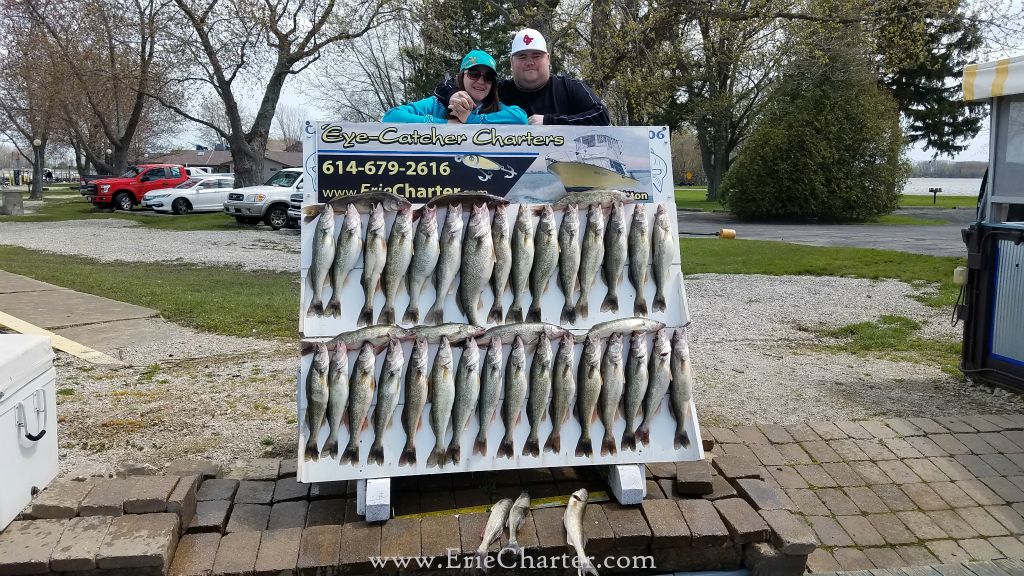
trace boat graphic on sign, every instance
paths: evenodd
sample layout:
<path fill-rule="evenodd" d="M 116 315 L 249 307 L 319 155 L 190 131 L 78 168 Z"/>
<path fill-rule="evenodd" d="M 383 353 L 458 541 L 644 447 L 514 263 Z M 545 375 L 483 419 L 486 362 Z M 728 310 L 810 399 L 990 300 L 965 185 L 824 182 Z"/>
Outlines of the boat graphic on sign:
<path fill-rule="evenodd" d="M 574 139 L 576 146 L 575 155 L 563 160 L 553 155 L 546 158 L 548 171 L 558 176 L 567 191 L 583 190 L 596 188 L 626 190 L 637 190 L 641 185 L 639 181 L 631 176 L 621 160 L 621 143 L 615 138 L 602 134 L 587 134 Z"/>

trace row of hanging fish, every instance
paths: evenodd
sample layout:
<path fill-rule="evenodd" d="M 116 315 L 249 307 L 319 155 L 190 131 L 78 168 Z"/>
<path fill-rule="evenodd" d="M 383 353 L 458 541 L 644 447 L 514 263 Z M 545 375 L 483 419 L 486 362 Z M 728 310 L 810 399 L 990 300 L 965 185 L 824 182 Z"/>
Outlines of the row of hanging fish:
<path fill-rule="evenodd" d="M 646 204 L 633 204 L 631 218 L 627 223 L 625 194 L 613 190 L 571 193 L 555 204 L 534 205 L 520 204 L 514 222 L 510 223 L 505 200 L 484 194 L 455 194 L 415 211 L 407 201 L 382 201 L 372 204 L 365 234 L 354 202 L 347 203 L 337 237 L 333 202 L 314 208 L 319 215 L 312 244 L 312 256 L 308 274 L 312 296 L 307 316 L 342 316 L 341 292 L 361 255 L 363 259 L 361 279 L 364 301 L 356 325 L 396 324 L 395 300 L 404 284 L 410 298 L 401 320 L 406 325 L 444 323 L 444 304 L 449 293 L 457 290 L 456 302 L 468 323 L 478 325 L 541 320 L 541 296 L 547 291 L 553 274 L 565 300 L 559 322 L 572 324 L 589 316 L 589 296 L 599 275 L 608 289 L 600 307 L 603 312 L 619 312 L 618 288 L 624 267 L 635 292 L 633 315 L 646 316 L 650 310 L 644 293 L 650 267 L 656 289 L 650 311 L 664 312 L 672 266 L 679 249 L 677 238 L 672 234 L 671 216 L 665 205 L 658 204 L 651 233 Z M 420 295 L 429 280 L 434 284 L 435 301 L 423 315 L 420 309 Z M 373 319 L 373 302 L 378 289 L 382 289 L 386 300 L 377 318 Z M 492 308 L 484 315 L 482 295 L 489 285 L 494 296 Z M 389 206 L 397 210 L 390 232 L 386 232 L 384 213 Z M 508 311 L 504 311 L 502 300 L 507 289 L 514 295 Z M 443 225 L 439 229 L 437 207 L 447 204 Z M 463 201 L 472 207 L 468 223 L 463 222 Z M 586 227 L 580 226 L 580 207 L 587 208 Z M 328 284 L 333 293 L 325 306 L 323 295 Z M 556 224 L 554 210 L 564 211 L 560 224 Z M 532 220 L 539 213 L 537 226 Z"/>
<path fill-rule="evenodd" d="M 543 451 L 561 453 L 561 433 L 568 418 L 575 417 L 582 430 L 574 451 L 577 457 L 594 455 L 591 423 L 601 419 L 604 429 L 600 450 L 603 456 L 649 444 L 651 424 L 666 394 L 676 423 L 673 442 L 676 449 L 691 444 L 685 428 L 686 407 L 692 396 L 692 372 L 684 329 L 667 330 L 662 323 L 644 318 L 625 318 L 595 325 L 586 335 L 576 336 L 561 327 L 542 323 L 503 325 L 488 330 L 463 324 L 418 327 L 410 330 L 394 326 L 373 326 L 340 335 L 329 342 L 316 342 L 306 384 L 308 439 L 304 452 L 306 460 L 339 456 L 339 433 L 346 422 L 350 438 L 340 457 L 341 464 L 360 465 L 359 440 L 364 428 L 372 426 L 374 438 L 365 462 L 384 465 L 383 437 L 393 420 L 404 385 L 405 401 L 400 420 L 407 439 L 399 457 L 399 466 L 416 466 L 418 456 L 414 441 L 427 402 L 434 444 L 426 463 L 429 468 L 460 462 L 463 453 L 462 438 L 471 418 L 476 418 L 480 426 L 471 451 L 485 457 L 491 452 L 486 439 L 493 421 L 501 419 L 505 430 L 494 454 L 498 458 L 541 455 L 540 425 L 550 417 L 553 428 L 543 442 Z M 514 433 L 525 407 L 530 432 L 522 446 L 515 446 Z M 380 374 L 375 374 L 376 355 L 381 346 L 387 348 Z M 614 427 L 621 414 L 626 424 L 621 439 L 614 438 Z M 350 374 L 348 364 L 348 350 L 356 347 L 360 350 Z M 330 432 L 323 446 L 318 448 L 319 432 L 325 422 Z M 414 339 L 410 358 L 405 358 L 401 340 Z M 452 352 L 452 341 L 463 346 L 457 367 Z M 584 347 L 577 365 L 573 366 L 578 337 Z M 432 365 L 428 360 L 428 344 L 438 342 Z M 534 345 L 532 364 L 527 368 L 527 345 Z M 503 363 L 503 346 L 511 344 L 511 352 Z M 648 333 L 654 332 L 652 350 L 648 351 Z"/>

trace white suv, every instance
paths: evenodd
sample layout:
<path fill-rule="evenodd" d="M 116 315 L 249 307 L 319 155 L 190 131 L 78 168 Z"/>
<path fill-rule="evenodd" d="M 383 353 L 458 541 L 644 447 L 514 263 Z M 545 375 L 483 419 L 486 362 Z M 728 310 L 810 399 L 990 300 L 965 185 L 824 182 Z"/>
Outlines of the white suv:
<path fill-rule="evenodd" d="M 224 213 L 234 217 L 239 223 L 256 224 L 261 220 L 275 231 L 289 225 L 288 209 L 291 194 L 303 191 L 303 168 L 285 168 L 275 174 L 263 185 L 236 189 L 228 194 L 228 199 L 223 203 Z"/>

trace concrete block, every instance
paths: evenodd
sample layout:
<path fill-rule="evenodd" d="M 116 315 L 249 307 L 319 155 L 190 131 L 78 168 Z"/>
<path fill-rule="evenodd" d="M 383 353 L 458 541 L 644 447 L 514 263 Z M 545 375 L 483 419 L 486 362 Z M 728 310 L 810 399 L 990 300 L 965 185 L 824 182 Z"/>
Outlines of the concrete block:
<path fill-rule="evenodd" d="M 293 476 L 277 479 L 273 493 L 273 502 L 280 502 L 298 500 L 304 500 L 308 498 L 310 490 L 310 484 L 298 482 Z"/>
<path fill-rule="evenodd" d="M 391 512 L 391 482 L 390 478 L 357 480 L 357 513 L 362 514 L 367 522 L 381 522 L 390 518 Z"/>
<path fill-rule="evenodd" d="M 799 576 L 805 573 L 807 565 L 807 555 L 786 555 L 768 543 L 753 543 L 744 546 L 744 563 L 752 576 Z"/>
<path fill-rule="evenodd" d="M 708 494 L 713 491 L 712 481 L 711 466 L 707 460 L 701 460 L 697 461 L 690 461 L 677 463 L 676 488 L 676 493 L 682 496 L 701 495 Z"/>
<path fill-rule="evenodd" d="M 97 568 L 106 569 L 133 568 L 151 568 L 166 571 L 170 564 L 178 539 L 178 518 L 175 514 L 165 513 L 130 515 L 114 518 L 96 555 Z"/>
<path fill-rule="evenodd" d="M 642 502 L 646 493 L 646 480 L 643 465 L 617 465 L 606 467 L 607 481 L 612 493 L 620 504 L 627 505 L 635 505 Z"/>
<path fill-rule="evenodd" d="M 214 563 L 212 576 L 248 576 L 253 574 L 262 536 L 261 532 L 238 532 L 225 535 L 221 540 Z"/>
<path fill-rule="evenodd" d="M 616 536 L 603 505 L 590 503 L 586 506 L 583 520 L 584 532 L 587 536 L 586 551 L 592 555 L 605 555 L 613 553 L 617 548 Z M 564 520 L 563 525 L 559 533 L 562 538 L 563 550 L 568 550 L 565 539 Z M 565 509 L 554 509 L 563 513 Z"/>
<path fill-rule="evenodd" d="M 762 510 L 760 513 L 772 531 L 771 540 L 775 548 L 787 555 L 808 555 L 816 548 L 818 541 L 806 523 L 799 517 L 786 510 Z"/>
<path fill-rule="evenodd" d="M 767 541 L 770 534 L 769 527 L 762 517 L 744 500 L 737 498 L 717 500 L 713 504 L 720 514 L 731 535 L 734 542 L 741 544 Z"/>
<path fill-rule="evenodd" d="M 303 500 L 298 501 L 280 502 L 273 505 L 268 522 L 267 530 L 278 530 L 292 528 L 303 528 L 306 524 L 307 509 L 310 502 Z"/>
<path fill-rule="evenodd" d="M 790 510 L 794 509 L 794 504 L 782 489 L 771 486 L 760 480 L 747 478 L 736 480 L 735 485 L 741 496 L 757 509 L 762 510 Z"/>
<path fill-rule="evenodd" d="M 686 522 L 691 534 L 693 548 L 715 548 L 723 546 L 729 541 L 729 532 L 712 502 L 700 499 L 689 499 L 678 501 L 679 508 Z"/>
<path fill-rule="evenodd" d="M 638 507 L 624 506 L 620 504 L 610 502 L 601 505 L 615 536 L 616 549 L 623 553 L 638 551 L 645 551 L 650 548 L 652 537 L 652 532 L 642 512 Z M 588 503 L 588 508 L 594 505 Z"/>
<path fill-rule="evenodd" d="M 83 499 L 79 511 L 79 516 L 119 516 L 123 514 L 123 504 L 127 494 L 131 491 L 133 484 L 137 482 L 137 478 L 102 478 L 96 480 L 92 489 Z"/>
<path fill-rule="evenodd" d="M 381 555 L 389 557 L 412 557 L 419 556 L 421 552 L 421 535 L 420 518 L 397 518 L 387 522 L 382 526 L 381 549 Z"/>
<path fill-rule="evenodd" d="M 202 482 L 197 493 L 197 501 L 201 502 L 215 500 L 224 500 L 228 501 L 232 500 L 238 488 L 239 481 L 232 479 L 210 479 Z"/>
<path fill-rule="evenodd" d="M 275 487 L 275 482 L 265 481 L 240 481 L 234 497 L 235 504 L 254 504 L 267 505 L 272 504 Z"/>
<path fill-rule="evenodd" d="M 753 478 L 759 478 L 758 467 L 757 461 L 753 461 L 748 458 L 740 456 L 726 455 L 716 456 L 712 461 L 712 463 L 722 476 L 728 479 Z"/>
<path fill-rule="evenodd" d="M 339 559 L 339 564 L 343 573 L 354 574 L 369 573 L 374 570 L 367 557 L 380 555 L 382 531 L 382 525 L 378 523 L 360 522 L 351 522 L 344 525 L 342 529 L 342 535 Z"/>
<path fill-rule="evenodd" d="M 185 531 L 191 523 L 196 511 L 197 502 L 196 497 L 200 480 L 200 476 L 182 476 L 179 480 L 175 488 L 167 498 L 166 512 L 174 513 L 178 515 L 180 520 L 181 531 Z"/>
<path fill-rule="evenodd" d="M 280 576 L 294 574 L 302 535 L 302 527 L 277 530 L 268 530 L 261 535 L 260 543 L 254 570 L 255 576 Z"/>
<path fill-rule="evenodd" d="M 324 573 L 334 573 L 339 561 L 342 532 L 342 525 L 329 525 L 309 527 L 303 530 L 296 565 L 298 572 L 301 576 L 318 576 Z"/>
<path fill-rule="evenodd" d="M 78 515 L 80 505 L 93 486 L 93 481 L 76 481 L 58 480 L 53 482 L 33 499 L 30 508 L 30 513 L 33 518 L 38 519 L 73 518 Z"/>
<path fill-rule="evenodd" d="M 690 531 L 676 502 L 671 500 L 647 500 L 641 504 L 641 510 L 650 528 L 652 536 L 651 544 L 652 548 L 689 546 L 691 540 Z"/>
<path fill-rule="evenodd" d="M 311 500 L 345 498 L 348 496 L 348 481 L 338 481 L 334 482 L 311 483 L 309 497 Z"/>
<path fill-rule="evenodd" d="M 218 500 L 220 501 L 203 501 L 197 503 L 195 514 L 187 529 L 188 533 L 205 532 L 213 532 L 222 533 L 225 528 L 231 506 L 231 501 Z"/>
<path fill-rule="evenodd" d="M 455 516 L 430 516 L 421 519 L 421 543 L 422 555 L 428 557 L 442 557 L 447 556 L 449 550 L 461 551 L 461 539 L 458 520 Z"/>
<path fill-rule="evenodd" d="M 260 531 L 266 530 L 271 510 L 270 506 L 257 505 L 253 504 L 235 504 L 232 510 L 226 529 L 227 533 L 237 532 Z"/>
<path fill-rule="evenodd" d="M 266 481 L 276 481 L 280 470 L 281 460 L 273 458 L 259 458 L 248 461 L 236 463 L 226 475 L 228 479 L 243 480 Z"/>
<path fill-rule="evenodd" d="M 68 519 L 38 519 L 40 520 L 17 521 L 11 523 L 0 535 L 0 576 L 11 576 L 27 574 L 48 574 L 51 554 L 61 537 L 68 522 Z"/>
<path fill-rule="evenodd" d="M 297 474 L 297 459 L 293 458 L 289 459 L 283 459 L 280 463 L 278 474 L 278 478 L 281 479 L 290 477 L 294 478 Z"/>
<path fill-rule="evenodd" d="M 306 527 L 328 525 L 339 525 L 345 522 L 345 514 L 348 501 L 343 499 L 333 499 L 329 500 L 315 500 L 310 502 L 307 512 L 306 521 Z"/>
<path fill-rule="evenodd" d="M 123 509 L 125 513 L 136 514 L 165 512 L 167 507 L 167 501 L 179 481 L 179 476 L 148 476 L 146 477 L 137 477 L 123 503 Z"/>
<path fill-rule="evenodd" d="M 198 534 L 187 534 L 180 539 L 169 571 L 169 576 L 207 576 L 212 572 L 221 538 L 220 534 L 214 533 L 202 533 Z"/>
<path fill-rule="evenodd" d="M 220 465 L 208 460 L 182 459 L 170 462 L 163 469 L 163 474 L 178 476 L 198 476 L 204 480 L 218 477 L 222 472 L 222 468 Z"/>
<path fill-rule="evenodd" d="M 50 564 L 51 570 L 64 572 L 92 570 L 96 568 L 96 555 L 108 531 L 112 518 L 103 516 L 73 518 L 69 520 L 60 540 L 54 548 L 50 558 Z"/>

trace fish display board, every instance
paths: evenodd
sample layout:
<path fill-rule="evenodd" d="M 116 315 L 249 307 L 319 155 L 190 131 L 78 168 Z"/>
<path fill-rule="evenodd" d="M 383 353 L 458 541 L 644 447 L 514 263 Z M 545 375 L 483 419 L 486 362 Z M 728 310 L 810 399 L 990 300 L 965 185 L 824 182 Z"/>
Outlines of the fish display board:
<path fill-rule="evenodd" d="M 453 472 L 694 460 L 703 457 L 685 328 L 689 321 L 679 246 L 667 127 L 610 127 L 358 124 L 309 121 L 305 132 L 303 209 L 299 325 L 303 345 L 297 392 L 299 480 L 311 482 Z"/>

